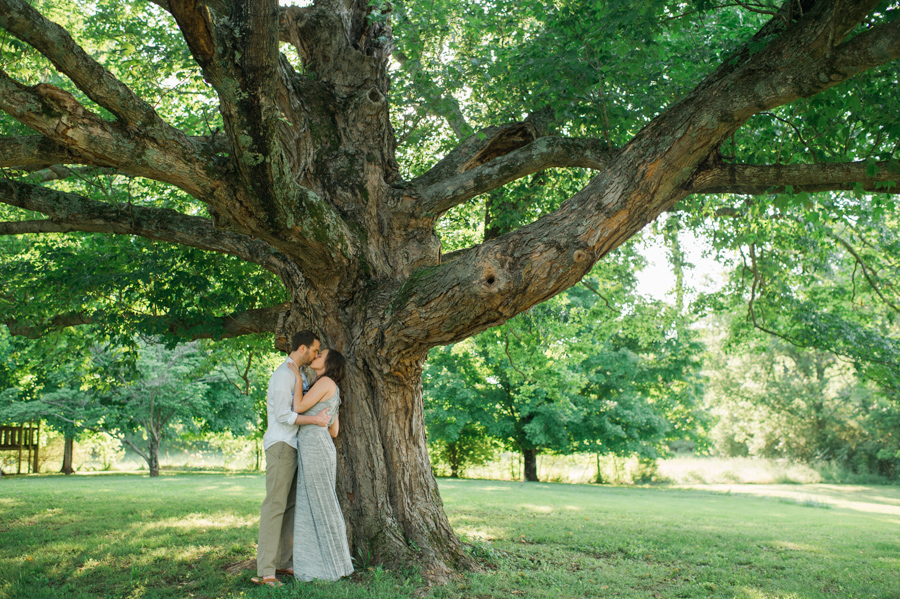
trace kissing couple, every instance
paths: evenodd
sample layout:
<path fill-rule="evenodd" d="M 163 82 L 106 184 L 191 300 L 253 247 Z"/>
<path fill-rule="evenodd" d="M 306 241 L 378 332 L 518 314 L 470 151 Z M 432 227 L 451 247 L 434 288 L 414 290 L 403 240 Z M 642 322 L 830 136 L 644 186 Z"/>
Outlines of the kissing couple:
<path fill-rule="evenodd" d="M 267 429 L 263 438 L 266 461 L 266 496 L 261 508 L 257 555 L 257 576 L 250 580 L 259 585 L 282 586 L 275 574 L 293 575 L 298 580 L 336 580 L 353 572 L 344 520 L 336 493 L 336 452 L 333 440 L 339 431 L 338 408 L 341 394 L 338 385 L 344 374 L 345 358 L 334 349 L 320 350 L 320 341 L 314 333 L 305 329 L 291 336 L 289 356 L 271 375 L 267 396 Z M 313 382 L 301 368 L 307 366 L 316 374 Z"/>

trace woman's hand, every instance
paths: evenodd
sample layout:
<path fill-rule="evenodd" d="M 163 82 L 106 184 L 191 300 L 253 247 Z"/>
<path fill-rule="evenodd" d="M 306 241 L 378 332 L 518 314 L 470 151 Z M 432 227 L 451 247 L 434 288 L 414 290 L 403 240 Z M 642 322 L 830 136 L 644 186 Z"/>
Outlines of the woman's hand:
<path fill-rule="evenodd" d="M 297 377 L 302 379 L 301 372 L 299 366 L 295 363 L 289 360 L 288 365 L 289 368 Z"/>

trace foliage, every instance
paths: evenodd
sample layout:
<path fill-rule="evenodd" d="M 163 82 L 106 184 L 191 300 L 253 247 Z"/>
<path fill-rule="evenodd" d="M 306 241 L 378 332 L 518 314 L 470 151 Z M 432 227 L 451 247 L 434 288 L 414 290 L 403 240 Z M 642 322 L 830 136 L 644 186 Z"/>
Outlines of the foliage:
<path fill-rule="evenodd" d="M 177 426 L 180 432 L 242 430 L 252 416 L 250 402 L 239 394 L 223 375 L 206 370 L 210 352 L 196 342 L 169 349 L 158 343 L 140 342 L 124 347 L 101 343 L 102 337 L 85 335 L 90 329 L 78 329 L 59 336 L 54 344 L 23 344 L 19 357 L 23 358 L 18 370 L 32 386 L 31 398 L 27 398 L 15 387 L 6 392 L 16 398 L 2 409 L 7 419 L 26 414 L 45 419 L 53 426 L 80 431 L 104 432 L 129 445 L 147 461 L 152 472 L 158 472 L 158 453 L 160 444 Z"/>
<path fill-rule="evenodd" d="M 876 195 L 863 195 L 853 199 L 836 196 L 780 196 L 773 206 L 750 201 L 735 211 L 726 197 L 703 206 L 703 216 L 720 216 L 712 221 L 693 216 L 693 225 L 709 232 L 715 253 L 731 274 L 727 285 L 721 292 L 701 299 L 697 309 L 723 313 L 745 313 L 747 317 L 730 319 L 735 344 L 743 342 L 753 329 L 771 334 L 794 346 L 833 353 L 852 364 L 857 375 L 878 386 L 887 399 L 900 399 L 900 292 L 895 283 L 900 277 L 896 257 L 900 251 L 900 225 L 893 198 Z"/>
<path fill-rule="evenodd" d="M 715 349 L 724 339 L 713 340 L 707 404 L 717 423 L 710 433 L 716 450 L 725 455 L 793 458 L 812 462 L 833 462 L 860 474 L 874 474 L 895 479 L 900 471 L 900 447 L 896 432 L 900 406 L 884 397 L 874 385 L 854 376 L 852 366 L 840 360 L 833 353 L 797 348 L 778 339 L 757 334 L 748 339 L 740 349 L 715 356 Z"/>
<path fill-rule="evenodd" d="M 431 352 L 424 377 L 427 421 L 431 443 L 469 443 L 475 456 L 489 436 L 501 442 L 506 449 L 522 452 L 589 453 L 656 457 L 670 439 L 691 437 L 699 433 L 695 403 L 699 393 L 699 346 L 687 327 L 676 323 L 685 317 L 669 306 L 632 295 L 636 273 L 642 260 L 630 245 L 602 264 L 579 286 L 469 340 Z"/>

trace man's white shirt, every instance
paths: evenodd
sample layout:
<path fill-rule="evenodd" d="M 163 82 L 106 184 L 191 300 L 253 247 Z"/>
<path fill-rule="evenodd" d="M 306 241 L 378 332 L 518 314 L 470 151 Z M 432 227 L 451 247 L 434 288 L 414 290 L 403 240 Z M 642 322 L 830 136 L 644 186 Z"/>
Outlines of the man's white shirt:
<path fill-rule="evenodd" d="M 267 429 L 263 438 L 263 447 L 266 449 L 278 442 L 284 442 L 297 449 L 296 439 L 298 426 L 295 424 L 298 414 L 293 411 L 293 393 L 296 381 L 295 376 L 287 364 L 294 362 L 288 357 L 273 373 L 270 378 L 267 395 Z M 308 382 L 302 374 L 304 388 L 308 387 Z"/>

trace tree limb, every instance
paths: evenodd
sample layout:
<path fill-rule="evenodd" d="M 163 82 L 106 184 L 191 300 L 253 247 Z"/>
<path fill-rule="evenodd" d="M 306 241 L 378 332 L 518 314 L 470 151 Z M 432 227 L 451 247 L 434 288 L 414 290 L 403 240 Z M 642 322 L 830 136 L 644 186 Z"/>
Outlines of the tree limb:
<path fill-rule="evenodd" d="M 117 318 L 123 317 L 139 320 L 144 323 L 186 339 L 221 339 L 253 334 L 274 332 L 279 318 L 289 307 L 288 303 L 266 308 L 254 309 L 219 317 L 198 318 L 193 320 L 173 319 L 166 316 L 150 316 L 131 314 L 121 315 L 117 314 Z M 78 326 L 97 323 L 105 315 L 101 312 L 92 313 L 78 312 L 63 315 L 59 315 L 37 324 L 22 323 L 13 318 L 8 318 L 3 321 L 12 335 L 30 338 L 39 338 L 51 331 L 74 326 Z"/>
<path fill-rule="evenodd" d="M 893 194 L 900 193 L 900 161 L 881 161 L 872 165 L 865 162 L 776 165 L 714 164 L 699 170 L 687 187 L 692 193 L 703 194 L 726 193 L 754 195 L 776 192 L 781 193 L 790 188 L 795 192 L 851 191 L 860 186 L 864 191 Z"/>
<path fill-rule="evenodd" d="M 196 0 L 167 0 L 167 9 L 174 17 L 189 48 L 194 58 L 207 75 L 212 77 L 211 81 L 214 86 L 221 81 L 222 72 L 215 59 L 217 51 L 214 28 L 207 8 L 203 3 Z"/>
<path fill-rule="evenodd" d="M 214 181 L 209 177 L 216 169 L 201 153 L 198 146 L 184 135 L 161 148 L 156 141 L 140 137 L 125 124 L 108 122 L 87 110 L 69 93 L 48 84 L 27 87 L 14 80 L 0 69 L 0 108 L 44 137 L 78 156 L 80 164 L 115 167 L 130 174 L 170 183 L 201 199 L 213 196 Z M 59 152 L 44 142 L 37 142 L 52 153 Z M 25 141 L 20 148 L 23 152 L 35 143 Z M 142 160 L 134 160 L 134 156 L 140 156 Z"/>
<path fill-rule="evenodd" d="M 181 136 L 181 132 L 164 122 L 150 105 L 140 98 L 89 55 L 74 41 L 66 30 L 44 17 L 23 0 L 0 0 L 0 27 L 32 46 L 52 62 L 59 71 L 71 79 L 76 86 L 95 102 L 115 115 L 119 120 L 138 127 L 144 135 L 151 135 L 158 139 Z"/>
<path fill-rule="evenodd" d="M 29 171 L 44 169 L 57 165 L 70 164 L 86 164 L 85 158 L 72 150 L 41 135 L 24 135 L 18 136 L 0 137 L 0 168 Z M 230 151 L 228 144 L 227 136 L 221 131 L 208 136 L 192 136 L 188 137 L 198 152 L 212 155 L 217 153 Z"/>
<path fill-rule="evenodd" d="M 135 235 L 161 241 L 176 243 L 205 250 L 230 254 L 260 265 L 277 273 L 283 258 L 266 243 L 242 234 L 216 230 L 209 219 L 185 215 L 174 210 L 135 206 L 131 204 L 113 205 L 92 200 L 79 195 L 6 179 L 0 179 L 0 202 L 48 215 L 51 220 L 0 223 L 0 234 L 63 232 L 77 231 Z"/>
<path fill-rule="evenodd" d="M 419 190 L 419 210 L 438 215 L 453 207 L 481 194 L 536 172 L 553 167 L 578 167 L 602 170 L 615 153 L 608 151 L 605 142 L 594 139 L 574 139 L 555 137 L 541 137 L 524 146 L 501 154 L 495 158 L 490 157 L 491 151 L 501 152 L 500 144 L 489 145 L 471 159 L 463 171 Z"/>
<path fill-rule="evenodd" d="M 762 28 L 758 42 L 775 34 L 763 50 L 754 54 L 750 42 L 732 64 L 723 65 L 682 100 L 657 117 L 612 157 L 597 177 L 555 211 L 515 231 L 465 251 L 465 260 L 456 259 L 436 267 L 417 271 L 403 284 L 386 310 L 393 320 L 384 326 L 383 335 L 399 341 L 396 360 L 412 357 L 425 348 L 453 342 L 501 322 L 577 283 L 598 259 L 627 239 L 654 218 L 693 191 L 688 184 L 698 170 L 702 170 L 718 146 L 752 115 L 814 90 L 805 83 L 817 79 L 820 71 L 809 71 L 810 65 L 823 61 L 842 68 L 828 70 L 827 83 L 819 81 L 819 91 L 865 69 L 895 59 L 894 45 L 900 46 L 900 35 L 893 35 L 895 24 L 880 26 L 835 48 L 831 58 L 825 58 L 832 14 L 828 2 L 806 13 L 781 36 L 782 22 Z M 467 161 L 479 155 L 485 145 L 470 139 L 423 177 L 432 184 L 466 170 Z M 876 0 L 854 3 L 847 8 L 848 21 L 834 26 L 834 39 L 841 40 L 872 9 Z M 779 79 L 784 71 L 792 71 L 796 81 L 788 88 L 771 90 L 770 81 Z"/>
<path fill-rule="evenodd" d="M 11 168 L 23 170 L 29 170 L 37 168 L 45 168 L 51 165 L 62 164 L 77 164 L 81 162 L 82 158 L 64 146 L 39 135 L 30 135 L 27 136 L 0 137 L 0 168 Z"/>
<path fill-rule="evenodd" d="M 412 181 L 412 185 L 421 188 L 427 188 L 456 175 L 484 164 L 498 157 L 525 146 L 541 136 L 532 123 L 525 121 L 501 126 L 492 126 L 481 130 L 463 140 L 459 145 L 424 174 Z"/>
<path fill-rule="evenodd" d="M 802 19 L 760 52 L 752 57 L 729 78 L 728 84 L 731 90 L 733 118 L 742 122 L 754 114 L 785 104 L 801 97 L 810 97 L 843 82 L 860 73 L 900 57 L 900 20 L 874 26 L 835 47 L 834 42 L 844 39 L 877 4 L 877 0 L 859 0 L 855 2 L 843 2 L 839 16 L 833 13 L 832 2 L 819 2 Z M 769 75 L 760 77 L 762 71 Z"/>

